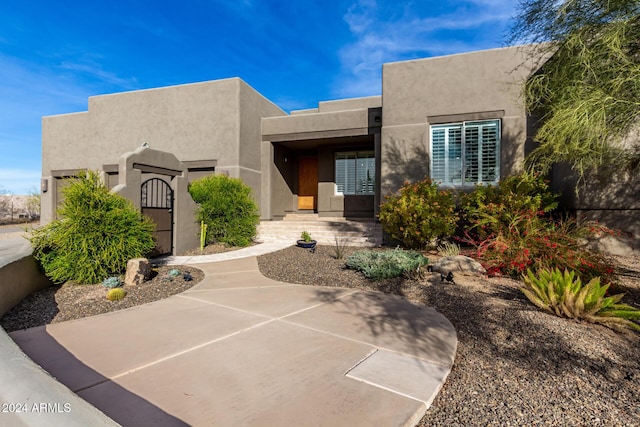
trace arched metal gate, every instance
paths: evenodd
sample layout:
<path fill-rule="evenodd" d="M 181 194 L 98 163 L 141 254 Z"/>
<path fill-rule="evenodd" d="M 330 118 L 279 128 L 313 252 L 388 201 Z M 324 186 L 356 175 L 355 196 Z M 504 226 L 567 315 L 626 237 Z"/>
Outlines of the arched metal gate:
<path fill-rule="evenodd" d="M 154 234 L 154 239 L 156 243 L 156 247 L 151 255 L 155 256 L 167 254 L 172 254 L 173 242 L 173 191 L 168 183 L 159 178 L 152 178 L 142 183 L 141 188 L 141 212 L 148 217 L 155 223 L 156 227 Z"/>

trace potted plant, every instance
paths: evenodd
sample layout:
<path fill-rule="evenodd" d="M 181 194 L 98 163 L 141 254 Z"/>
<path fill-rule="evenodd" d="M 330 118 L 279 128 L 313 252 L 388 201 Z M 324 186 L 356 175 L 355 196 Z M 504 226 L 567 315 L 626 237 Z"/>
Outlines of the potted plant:
<path fill-rule="evenodd" d="M 297 245 L 300 247 L 310 249 L 316 248 L 315 247 L 317 243 L 316 240 L 313 240 L 310 235 L 307 231 L 303 231 L 301 234 L 301 239 L 297 241 Z"/>

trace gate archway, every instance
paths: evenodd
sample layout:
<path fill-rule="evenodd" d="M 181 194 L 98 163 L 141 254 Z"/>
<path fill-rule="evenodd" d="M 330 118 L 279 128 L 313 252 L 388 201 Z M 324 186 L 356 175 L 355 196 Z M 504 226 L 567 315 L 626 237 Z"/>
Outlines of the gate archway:
<path fill-rule="evenodd" d="M 159 178 L 152 178 L 143 182 L 141 186 L 141 212 L 152 220 L 156 226 L 154 233 L 154 239 L 156 246 L 151 255 L 155 256 L 163 255 L 172 253 L 173 243 L 173 203 L 174 199 L 173 190 L 167 182 Z"/>

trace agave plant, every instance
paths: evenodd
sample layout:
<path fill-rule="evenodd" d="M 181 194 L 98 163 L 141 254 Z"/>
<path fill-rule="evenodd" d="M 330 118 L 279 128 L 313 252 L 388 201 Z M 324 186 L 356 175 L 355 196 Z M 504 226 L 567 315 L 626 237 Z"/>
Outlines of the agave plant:
<path fill-rule="evenodd" d="M 605 295 L 610 285 L 601 285 L 600 278 L 594 278 L 584 286 L 580 278 L 576 276 L 574 271 L 566 271 L 562 272 L 557 268 L 553 270 L 543 269 L 539 270 L 537 276 L 529 268 L 524 279 L 525 285 L 521 290 L 533 304 L 546 311 L 559 316 L 599 323 L 615 329 L 623 329 L 627 327 L 640 331 L 640 325 L 636 321 L 640 320 L 640 310 L 620 302 L 624 294 L 609 296 Z"/>
<path fill-rule="evenodd" d="M 112 276 L 104 279 L 102 283 L 103 286 L 110 289 L 119 287 L 123 284 L 122 283 L 119 278 L 119 277 Z"/>

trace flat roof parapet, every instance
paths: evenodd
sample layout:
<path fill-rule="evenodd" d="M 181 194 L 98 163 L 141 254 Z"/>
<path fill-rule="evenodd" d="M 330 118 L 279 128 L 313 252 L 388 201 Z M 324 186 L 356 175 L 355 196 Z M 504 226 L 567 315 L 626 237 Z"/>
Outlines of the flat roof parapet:
<path fill-rule="evenodd" d="M 291 115 L 299 115 L 310 114 L 314 114 L 319 112 L 319 109 L 317 108 L 310 108 L 312 109 L 295 110 L 291 111 L 290 114 Z"/>
<path fill-rule="evenodd" d="M 371 97 L 366 97 L 345 99 L 328 101 L 323 101 L 319 103 L 319 113 L 332 112 L 354 110 L 366 108 L 377 108 L 382 107 L 382 96 L 369 96 Z"/>

